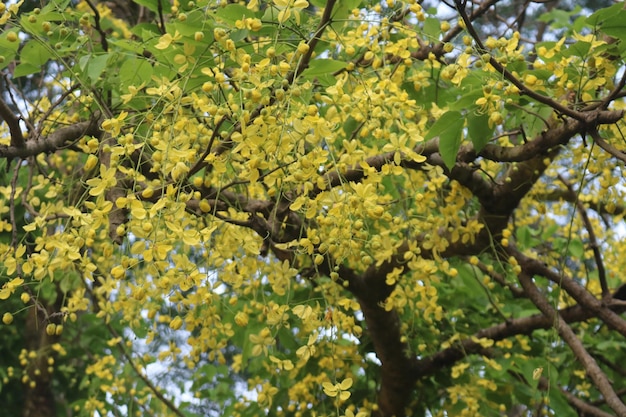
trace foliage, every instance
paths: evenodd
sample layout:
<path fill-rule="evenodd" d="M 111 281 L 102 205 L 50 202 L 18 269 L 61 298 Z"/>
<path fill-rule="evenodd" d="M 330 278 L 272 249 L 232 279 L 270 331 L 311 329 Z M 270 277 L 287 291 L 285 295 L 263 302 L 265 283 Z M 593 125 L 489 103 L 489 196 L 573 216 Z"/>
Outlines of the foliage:
<path fill-rule="evenodd" d="M 1 139 L 0 237 L 3 333 L 0 393 L 11 415 L 78 415 L 377 416 L 626 415 L 622 368 L 626 330 L 623 283 L 624 124 L 626 11 L 623 4 L 558 9 L 550 2 L 531 3 L 520 15 L 517 3 L 500 0 L 441 2 L 342 0 L 161 1 L 107 2 L 55 0 L 36 8 L 19 2 L 0 3 Z"/>

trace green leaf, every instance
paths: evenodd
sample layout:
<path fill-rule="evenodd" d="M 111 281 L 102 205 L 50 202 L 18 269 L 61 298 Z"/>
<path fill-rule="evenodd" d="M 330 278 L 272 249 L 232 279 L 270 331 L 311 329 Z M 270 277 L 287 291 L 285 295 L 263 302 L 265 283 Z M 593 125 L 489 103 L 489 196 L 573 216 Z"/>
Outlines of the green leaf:
<path fill-rule="evenodd" d="M 601 31 L 608 35 L 622 40 L 626 39 L 626 10 L 621 10 L 620 12 L 613 15 L 604 22 L 601 26 Z"/>
<path fill-rule="evenodd" d="M 560 9 L 553 9 L 550 11 L 541 15 L 537 20 L 543 22 L 549 23 L 552 27 L 557 28 L 562 28 L 570 26 L 572 17 L 579 13 L 581 9 L 579 5 L 571 11 L 567 11 Z"/>
<path fill-rule="evenodd" d="M 159 14 L 159 7 L 163 8 L 162 9 L 162 13 L 170 13 L 171 9 L 171 5 L 170 2 L 157 0 L 135 0 L 135 3 L 140 4 L 138 5 L 144 6 L 149 10 L 155 13 Z"/>
<path fill-rule="evenodd" d="M 28 63 L 24 63 L 16 66 L 14 72 L 13 70 L 13 75 L 16 79 L 17 78 L 24 76 L 33 74 L 41 71 L 41 67 L 40 66 L 36 66 Z"/>
<path fill-rule="evenodd" d="M 333 8 L 332 19 L 337 20 L 341 20 L 346 19 L 348 15 L 352 12 L 353 9 L 360 8 L 361 0 L 343 0 L 338 2 L 337 6 Z M 326 6 L 326 0 L 319 2 L 323 4 L 317 6 L 322 8 Z"/>
<path fill-rule="evenodd" d="M 522 226 L 517 229 L 516 234 L 516 239 L 521 248 L 530 248 L 534 247 L 542 242 L 534 237 L 539 232 L 527 226 Z"/>
<path fill-rule="evenodd" d="M 559 226 L 557 225 L 552 225 L 542 232 L 541 236 L 541 240 L 547 240 L 554 236 L 554 235 L 557 231 L 559 228 Z"/>
<path fill-rule="evenodd" d="M 433 125 L 425 136 L 425 140 L 431 139 L 439 135 L 439 151 L 446 166 L 451 170 L 454 165 L 456 160 L 456 156 L 461 143 L 464 123 L 464 117 L 459 111 L 448 111 L 439 118 Z"/>
<path fill-rule="evenodd" d="M 465 296 L 464 304 L 474 306 L 477 310 L 484 309 L 488 305 L 489 301 L 486 294 L 485 289 L 478 280 L 476 270 L 468 264 L 461 264 L 455 265 L 459 273 L 458 277 L 460 278 L 456 284 L 462 287 L 462 291 Z"/>
<path fill-rule="evenodd" d="M 586 23 L 592 26 L 597 26 L 603 23 L 607 19 L 617 14 L 624 9 L 623 3 L 619 2 L 611 6 L 597 11 L 592 14 L 586 19 Z"/>
<path fill-rule="evenodd" d="M 433 40 L 437 40 L 441 31 L 441 25 L 440 20 L 436 18 L 428 17 L 425 21 L 423 26 L 423 30 L 425 34 L 429 36 Z"/>
<path fill-rule="evenodd" d="M 470 108 L 476 108 L 475 103 L 477 99 L 484 96 L 482 89 L 478 89 L 470 92 L 461 96 L 458 100 L 452 102 L 448 107 L 451 110 L 462 110 Z"/>
<path fill-rule="evenodd" d="M 468 135 L 473 144 L 476 151 L 480 152 L 491 139 L 494 129 L 488 125 L 489 117 L 487 114 L 480 114 L 476 112 L 470 112 L 467 117 L 468 129 Z"/>
<path fill-rule="evenodd" d="M 584 254 L 584 245 L 581 240 L 575 239 L 569 242 L 568 250 L 571 255 L 577 258 L 581 258 Z"/>
<path fill-rule="evenodd" d="M 142 339 L 146 338 L 147 334 L 151 330 L 151 326 L 149 322 L 147 321 L 141 321 L 139 325 L 140 326 L 136 326 L 132 329 L 135 335 L 138 339 Z"/>
<path fill-rule="evenodd" d="M 583 58 L 587 56 L 591 48 L 591 42 L 578 41 L 573 44 L 563 51 L 562 55 L 566 57 L 575 56 Z"/>
<path fill-rule="evenodd" d="M 111 54 L 105 53 L 97 55 L 89 54 L 80 58 L 79 63 L 79 67 L 86 76 L 93 82 L 97 80 L 104 71 L 107 66 L 107 63 Z"/>
<path fill-rule="evenodd" d="M 3 57 L 0 60 L 0 69 L 2 69 L 9 65 L 14 59 L 20 43 L 18 42 L 11 42 L 7 40 L 7 35 L 12 31 L 6 31 L 0 35 L 0 57 Z"/>
<path fill-rule="evenodd" d="M 32 39 L 25 44 L 20 53 L 20 59 L 22 63 L 26 63 L 31 64 L 37 66 L 41 66 L 45 64 L 52 56 L 51 52 L 48 47 L 44 45 L 40 42 L 36 40 Z"/>
<path fill-rule="evenodd" d="M 139 85 L 144 82 L 148 82 L 151 78 L 153 72 L 153 68 L 148 61 L 135 58 L 130 58 L 125 61 L 120 68 L 119 73 L 120 81 L 122 86 Z"/>
<path fill-rule="evenodd" d="M 245 18 L 249 18 L 257 16 L 255 12 L 242 5 L 238 4 L 230 4 L 223 8 L 219 8 L 216 15 L 225 21 L 234 24 L 237 20 L 241 20 Z"/>
<path fill-rule="evenodd" d="M 551 387 L 549 394 L 549 404 L 550 408 L 554 411 L 554 414 L 560 417 L 575 417 L 579 415 L 574 409 L 570 406 L 565 397 L 557 387 Z"/>
<path fill-rule="evenodd" d="M 312 78 L 324 75 L 330 75 L 346 67 L 347 63 L 343 61 L 339 61 L 331 59 L 317 59 L 310 62 L 309 67 L 302 73 L 303 77 Z"/>

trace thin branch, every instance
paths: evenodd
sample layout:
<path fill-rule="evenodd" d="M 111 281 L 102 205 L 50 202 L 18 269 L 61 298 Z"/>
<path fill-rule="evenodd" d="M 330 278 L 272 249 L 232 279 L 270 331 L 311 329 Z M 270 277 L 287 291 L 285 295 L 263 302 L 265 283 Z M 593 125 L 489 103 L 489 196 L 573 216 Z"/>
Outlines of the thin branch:
<path fill-rule="evenodd" d="M 2 98 L 0 98 L 0 117 L 5 120 L 9 128 L 11 136 L 11 143 L 10 141 L 12 147 L 23 148 L 25 145 L 25 140 L 22 133 L 19 123 L 19 118 L 15 116 L 15 115 L 10 108 Z"/>
<path fill-rule="evenodd" d="M 15 215 L 15 196 L 17 188 L 17 182 L 19 174 L 20 167 L 22 162 L 23 161 L 19 160 L 15 168 L 14 174 L 11 181 L 11 188 L 9 202 L 10 206 L 9 208 L 10 220 L 12 229 L 11 234 L 11 246 L 15 249 L 17 249 L 17 239 L 18 233 Z"/>
<path fill-rule="evenodd" d="M 165 34 L 166 32 L 165 20 L 164 20 L 162 0 L 157 0 L 157 12 L 159 19 L 159 23 L 160 21 L 159 27 L 161 34 Z"/>
<path fill-rule="evenodd" d="M 101 26 L 100 21 L 101 21 L 100 14 L 96 7 L 91 0 L 86 0 L 87 4 L 94 13 L 94 19 L 95 27 L 96 31 L 100 34 L 100 39 L 103 50 L 106 52 L 108 51 L 108 44 L 105 33 Z"/>
<path fill-rule="evenodd" d="M 193 166 L 192 166 L 187 174 L 187 179 L 199 172 L 202 168 L 206 166 L 205 158 L 210 154 L 215 140 L 219 134 L 221 125 L 225 122 L 226 118 L 222 118 L 216 125 L 213 130 L 213 132 L 209 140 L 209 142 L 204 152 L 201 157 L 197 160 Z"/>
<path fill-rule="evenodd" d="M 487 267 L 484 263 L 480 262 L 476 265 L 479 269 L 479 270 L 496 282 L 501 286 L 508 289 L 512 294 L 514 298 L 519 298 L 524 296 L 523 290 L 511 283 L 507 282 L 505 277 L 501 274 L 492 269 Z"/>
<path fill-rule="evenodd" d="M 502 74 L 505 78 L 519 89 L 520 93 L 528 96 L 539 102 L 547 105 L 559 113 L 570 117 L 577 120 L 584 121 L 586 117 L 583 113 L 567 107 L 556 101 L 531 89 L 524 84 L 493 57 L 483 43 L 475 29 L 470 18 L 469 18 L 465 9 L 465 1 L 461 0 L 454 0 L 458 11 L 466 26 L 467 31 L 476 43 L 479 53 L 484 54 L 489 54 L 489 62 L 498 73 Z"/>
<path fill-rule="evenodd" d="M 178 417 L 186 417 L 173 402 L 166 398 L 163 394 L 141 371 L 124 347 L 124 343 L 118 343 L 117 346 L 136 374 L 146 385 L 155 396 L 171 411 Z M 115 339 L 121 337 L 110 324 L 106 322 L 106 326 Z"/>
<path fill-rule="evenodd" d="M 531 300 L 537 307 L 549 320 L 553 322 L 556 329 L 561 337 L 568 345 L 579 361 L 583 366 L 595 385 L 605 398 L 608 406 L 621 416 L 626 416 L 626 406 L 621 400 L 614 390 L 609 380 L 592 356 L 587 351 L 572 329 L 560 315 L 553 308 L 548 301 L 533 282 L 532 277 L 533 273 L 525 270 L 522 264 L 522 271 L 518 276 L 518 280 Z"/>
<path fill-rule="evenodd" d="M 617 149 L 604 140 L 596 129 L 589 130 L 589 133 L 594 140 L 598 145 L 602 149 L 611 155 L 615 157 L 623 162 L 626 162 L 626 153 Z"/>
<path fill-rule="evenodd" d="M 75 84 L 71 86 L 58 97 L 41 116 L 38 116 L 38 119 L 42 121 L 48 121 L 50 116 L 65 99 L 76 90 L 81 86 L 79 84 Z M 38 140 L 42 130 L 44 129 L 44 124 L 41 122 L 38 128 L 34 137 Z M 35 131 L 34 127 L 31 128 Z"/>
<path fill-rule="evenodd" d="M 598 272 L 599 281 L 601 286 L 602 294 L 603 298 L 609 298 L 611 295 L 608 287 L 605 268 L 597 239 L 592 224 L 588 215 L 586 209 L 580 200 L 576 198 L 575 202 L 578 212 L 589 235 L 589 243 L 592 249 Z M 567 187 L 570 192 L 576 194 L 570 183 L 559 173 L 558 177 L 561 182 Z"/>
<path fill-rule="evenodd" d="M 511 245 L 506 248 L 509 255 L 514 256 L 525 272 L 529 274 L 542 276 L 558 285 L 563 289 L 583 307 L 590 310 L 593 314 L 619 333 L 626 337 L 626 320 L 625 320 L 606 306 L 605 302 L 596 298 L 581 285 L 570 277 L 561 272 L 555 272 L 542 262 L 538 260 L 525 255 Z"/>

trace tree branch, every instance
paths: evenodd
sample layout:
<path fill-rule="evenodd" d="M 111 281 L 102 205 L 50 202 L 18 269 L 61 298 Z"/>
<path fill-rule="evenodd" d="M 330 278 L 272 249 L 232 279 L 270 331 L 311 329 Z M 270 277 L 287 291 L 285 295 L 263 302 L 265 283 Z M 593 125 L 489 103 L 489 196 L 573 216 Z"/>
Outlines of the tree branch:
<path fill-rule="evenodd" d="M 625 163 L 626 161 L 626 153 L 617 149 L 604 140 L 596 129 L 589 130 L 589 132 L 593 139 L 596 144 L 602 149 L 611 155 Z"/>
<path fill-rule="evenodd" d="M 490 54 L 488 49 L 483 44 L 481 40 L 465 10 L 465 0 L 455 0 L 455 4 L 460 15 L 466 26 L 466 30 L 474 40 L 478 48 L 478 52 L 482 54 L 489 53 L 489 63 L 493 66 L 497 73 L 502 74 L 505 78 L 519 89 L 520 93 L 528 96 L 536 101 L 547 105 L 559 113 L 581 121 L 585 121 L 585 114 L 565 106 L 549 97 L 536 92 L 528 87 L 524 84 L 501 64 L 499 63 L 497 59 Z"/>
<path fill-rule="evenodd" d="M 537 307 L 554 325 L 560 336 L 568 345 L 606 400 L 608 406 L 621 416 L 626 416 L 626 406 L 615 392 L 609 380 L 595 360 L 586 350 L 571 328 L 562 317 L 552 307 L 546 298 L 541 293 L 533 282 L 531 272 L 524 270 L 524 265 L 522 265 L 522 271 L 518 276 L 519 281 L 528 296 Z"/>
<path fill-rule="evenodd" d="M 598 317 L 610 327 L 626 337 L 626 321 L 606 306 L 604 302 L 596 298 L 591 294 L 580 284 L 571 278 L 551 270 L 548 266 L 538 260 L 529 257 L 523 254 L 511 245 L 505 249 L 510 256 L 514 256 L 524 271 L 528 274 L 542 276 L 558 285 L 562 288 L 583 307 L 590 310 L 594 316 Z"/>
<path fill-rule="evenodd" d="M 86 135 L 100 137 L 102 133 L 99 127 L 100 121 L 97 117 L 89 121 L 80 122 L 69 126 L 57 129 L 46 137 L 38 140 L 30 140 L 25 142 L 23 146 L 5 145 L 0 145 L 0 158 L 25 158 L 43 153 L 52 153 L 77 140 Z"/>
<path fill-rule="evenodd" d="M 455 345 L 430 356 L 417 361 L 415 365 L 416 378 L 423 378 L 434 374 L 444 367 L 449 367 L 459 360 L 468 355 L 478 353 L 484 348 L 476 341 L 484 338 L 495 341 L 499 341 L 517 335 L 529 335 L 538 330 L 551 328 L 555 322 L 543 314 L 536 314 L 531 316 L 513 319 L 479 331 L 472 336 L 464 339 Z M 576 305 L 557 311 L 566 323 L 582 322 L 595 317 L 594 313 L 580 305 Z M 617 314 L 623 313 L 626 309 L 626 305 L 619 300 L 613 300 L 606 306 Z"/>
<path fill-rule="evenodd" d="M 576 202 L 577 210 L 589 235 L 589 244 L 594 254 L 594 258 L 596 265 L 603 298 L 609 298 L 610 294 L 607 282 L 606 273 L 600 250 L 600 246 L 596 237 L 593 226 L 587 213 L 586 209 L 577 197 Z M 571 193 L 576 194 L 570 183 L 559 173 L 558 177 L 561 182 L 566 186 Z"/>
<path fill-rule="evenodd" d="M 0 116 L 8 125 L 11 137 L 11 147 L 22 148 L 25 146 L 25 140 L 22 133 L 19 123 L 19 118 L 15 116 L 15 115 L 10 108 L 2 98 L 0 98 Z"/>

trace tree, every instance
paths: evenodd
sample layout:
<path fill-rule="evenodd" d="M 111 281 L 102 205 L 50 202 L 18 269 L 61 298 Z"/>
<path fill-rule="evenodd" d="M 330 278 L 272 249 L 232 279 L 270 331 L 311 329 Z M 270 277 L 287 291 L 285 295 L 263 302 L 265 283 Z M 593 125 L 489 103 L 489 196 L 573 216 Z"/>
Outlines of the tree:
<path fill-rule="evenodd" d="M 106 2 L 58 0 L 35 8 L 18 3 L 0 4 L 0 68 L 4 79 L 0 107 L 2 301 L 3 333 L 0 393 L 8 413 L 26 416 L 88 415 L 369 416 L 626 416 L 623 361 L 626 339 L 624 268 L 624 125 L 626 10 L 623 5 L 495 0 L 442 2 L 339 0 L 166 1 Z"/>

